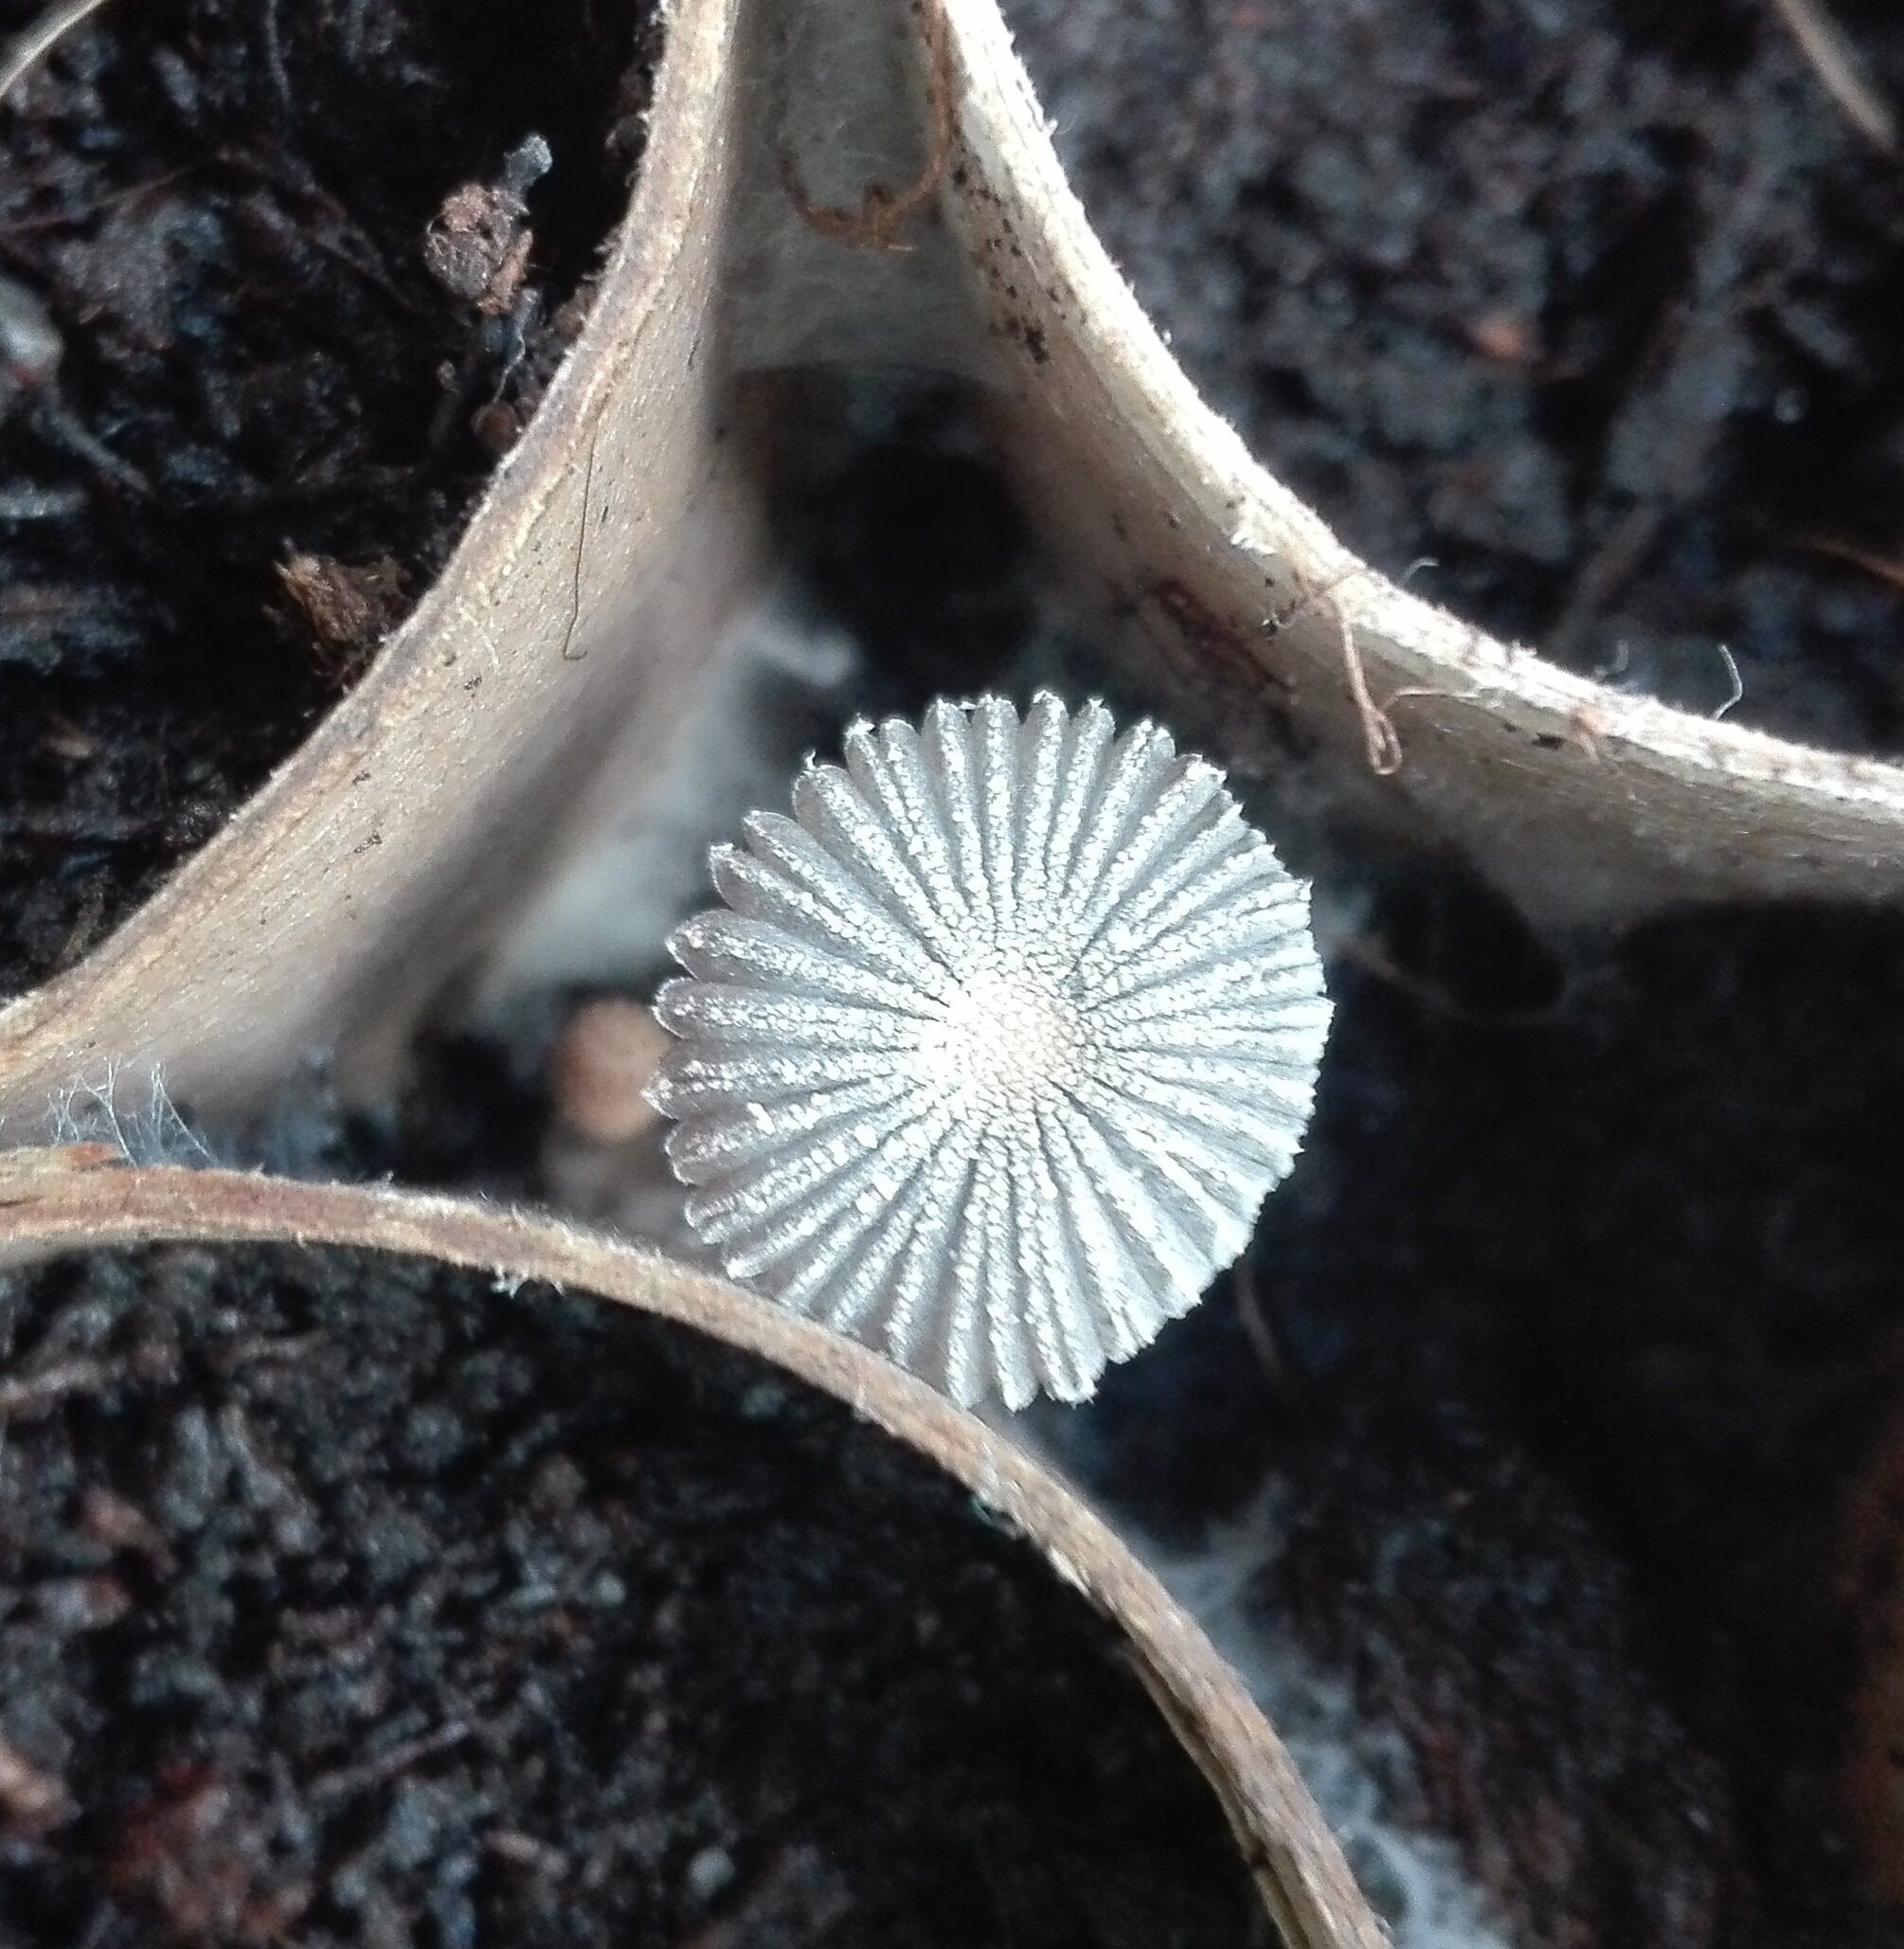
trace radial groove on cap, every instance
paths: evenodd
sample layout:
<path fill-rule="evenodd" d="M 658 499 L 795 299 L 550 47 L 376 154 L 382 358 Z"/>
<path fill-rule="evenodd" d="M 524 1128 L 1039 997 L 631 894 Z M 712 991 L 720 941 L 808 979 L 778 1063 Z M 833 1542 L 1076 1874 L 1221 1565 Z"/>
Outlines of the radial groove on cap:
<path fill-rule="evenodd" d="M 1139 1351 L 1244 1248 L 1262 1197 L 1289 1170 L 1305 1127 L 1331 1011 L 1308 923 L 1307 893 L 1243 818 L 1216 771 L 1147 722 L 1118 734 L 1106 710 L 1039 694 L 1023 718 L 1001 697 L 932 705 L 920 730 L 898 720 L 849 729 L 843 767 L 811 764 L 795 785 L 793 819 L 756 814 L 745 823 L 745 848 L 716 848 L 713 876 L 727 907 L 693 917 L 669 942 L 688 977 L 663 985 L 656 1015 L 675 1038 L 652 1092 L 676 1124 L 668 1153 L 691 1193 L 688 1217 L 736 1276 L 885 1352 L 961 1401 L 1088 1397 L 1106 1364 Z"/>

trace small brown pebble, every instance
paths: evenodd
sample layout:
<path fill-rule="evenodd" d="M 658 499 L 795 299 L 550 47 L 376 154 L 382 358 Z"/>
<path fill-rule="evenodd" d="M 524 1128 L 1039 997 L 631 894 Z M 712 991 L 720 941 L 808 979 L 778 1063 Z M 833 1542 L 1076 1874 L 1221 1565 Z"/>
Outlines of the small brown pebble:
<path fill-rule="evenodd" d="M 69 763 L 84 763 L 99 756 L 100 746 L 98 740 L 84 730 L 65 719 L 56 719 L 45 731 L 41 740 L 43 749 L 55 757 Z"/>
<path fill-rule="evenodd" d="M 1526 320 L 1512 313 L 1495 310 L 1473 320 L 1469 327 L 1469 336 L 1474 347 L 1484 356 L 1500 363 L 1518 365 L 1526 363 L 1531 353 L 1531 341 Z"/>
<path fill-rule="evenodd" d="M 89 1537 L 112 1549 L 130 1551 L 146 1558 L 156 1571 L 163 1573 L 170 1568 L 172 1557 L 157 1528 L 138 1507 L 111 1489 L 96 1485 L 82 1491 L 79 1515 L 81 1529 Z"/>
<path fill-rule="evenodd" d="M 518 411 L 507 402 L 498 400 L 486 403 L 476 409 L 471 418 L 471 429 L 479 445 L 488 453 L 498 457 L 509 450 L 520 436 L 523 423 Z"/>
<path fill-rule="evenodd" d="M 27 1830 L 43 1830 L 73 1818 L 76 1810 L 62 1781 L 31 1762 L 5 1741 L 0 1739 L 0 1808 L 9 1824 Z"/>
<path fill-rule="evenodd" d="M 554 1106 L 563 1122 L 578 1134 L 603 1145 L 628 1143 L 653 1127 L 659 1116 L 643 1095 L 668 1045 L 668 1038 L 646 1006 L 627 999 L 604 998 L 584 1003 L 570 1019 L 555 1047 L 551 1060 L 550 1087 Z"/>

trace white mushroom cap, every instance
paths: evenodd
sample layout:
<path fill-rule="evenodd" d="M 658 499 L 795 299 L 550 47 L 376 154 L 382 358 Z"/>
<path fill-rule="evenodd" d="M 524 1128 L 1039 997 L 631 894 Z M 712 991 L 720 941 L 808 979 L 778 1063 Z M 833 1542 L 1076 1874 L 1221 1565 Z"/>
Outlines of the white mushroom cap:
<path fill-rule="evenodd" d="M 897 719 L 848 730 L 845 767 L 810 764 L 794 789 L 794 819 L 755 814 L 744 848 L 716 848 L 713 875 L 727 907 L 695 916 L 669 943 L 691 978 L 663 985 L 656 1014 L 675 1037 L 652 1094 L 677 1125 L 667 1146 L 695 1228 L 737 1278 L 884 1351 L 960 1401 L 1087 1398 L 1106 1364 L 1137 1353 L 1244 1249 L 1262 1198 L 1289 1171 L 1307 1122 L 1331 1011 L 1308 923 L 1308 894 L 1240 813 L 1216 770 L 1144 722 L 1120 735 L 1095 701 L 1074 714 L 1042 693 L 1023 718 L 1001 697 L 932 705 L 920 731 Z"/>

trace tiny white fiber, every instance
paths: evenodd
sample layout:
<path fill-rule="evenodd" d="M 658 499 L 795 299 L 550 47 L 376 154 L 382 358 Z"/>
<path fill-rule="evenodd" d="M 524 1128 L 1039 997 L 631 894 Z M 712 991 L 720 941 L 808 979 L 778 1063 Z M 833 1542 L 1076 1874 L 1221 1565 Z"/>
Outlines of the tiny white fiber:
<path fill-rule="evenodd" d="M 1331 1012 L 1308 921 L 1308 893 L 1243 818 L 1216 770 L 1147 722 L 1122 733 L 1095 701 L 1075 713 L 1042 693 L 1023 718 L 1001 697 L 932 705 L 921 729 L 895 719 L 848 730 L 844 767 L 811 764 L 795 785 L 792 819 L 758 814 L 745 823 L 745 846 L 715 849 L 713 875 L 727 904 L 679 927 L 668 945 L 690 977 L 663 985 L 656 1013 L 675 1038 L 654 1086 L 692 1224 L 735 1276 L 873 1346 L 961 1402 L 1087 1398 L 1107 1363 L 1131 1357 L 1185 1310 L 1248 1241 L 1261 1200 L 1290 1169 L 1307 1122 Z"/>

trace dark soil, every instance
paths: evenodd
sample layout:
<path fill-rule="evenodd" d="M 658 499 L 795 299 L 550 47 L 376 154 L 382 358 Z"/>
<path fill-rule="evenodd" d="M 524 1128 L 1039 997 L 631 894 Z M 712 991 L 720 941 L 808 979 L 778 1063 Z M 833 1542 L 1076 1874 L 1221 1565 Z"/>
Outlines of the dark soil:
<path fill-rule="evenodd" d="M 1850 1631 L 1833 1606 L 1840 1512 L 1904 1372 L 1904 926 L 1843 910 L 1677 915 L 1559 963 L 1454 861 L 1373 860 L 1332 894 L 1366 916 L 1331 971 L 1340 1010 L 1308 1154 L 1269 1207 L 1248 1270 L 1054 1431 L 1130 1515 L 1182 1535 L 1269 1484 L 1285 1528 L 1258 1597 L 1413 1753 L 1422 1825 L 1450 1834 L 1531 1949 L 1897 1949 L 1847 1886 L 1834 1775 L 1845 1730 Z M 623 1364 L 592 1357 L 596 1335 L 644 1330 L 537 1300 L 565 1328 L 561 1361 L 511 1335 L 512 1303 L 464 1292 L 453 1317 L 407 1273 L 361 1318 L 309 1269 L 224 1327 L 202 1257 L 169 1254 L 149 1299 L 113 1272 L 97 1296 L 48 1283 L 16 1304 L 105 1319 L 108 1354 L 154 1345 L 147 1377 L 5 1429 L 7 1487 L 28 1456 L 57 1488 L 23 1507 L 62 1550 L 88 1520 L 109 1537 L 33 1572 L 52 1594 L 0 1641 L 78 1721 L 1 1722 L 46 1798 L 13 1814 L 18 1867 L 63 1944 L 95 1906 L 140 1941 L 189 1882 L 375 1940 L 357 1890 L 386 1886 L 445 1943 L 450 1902 L 536 1903 L 603 1931 L 658 1915 L 666 1940 L 777 1940 L 849 1899 L 827 1940 L 919 1940 L 883 1871 L 906 1836 L 1005 1793 L 942 1786 L 942 1748 L 841 1760 L 840 1703 L 743 1573 L 781 1589 L 817 1560 L 843 1582 L 903 1561 L 912 1592 L 1002 1541 L 942 1549 L 914 1518 L 849 1507 L 829 1444 L 851 1431 L 797 1399 L 735 1445 L 737 1382 L 693 1452 L 706 1482 L 759 1462 L 746 1492 L 659 1490 L 634 1439 L 689 1443 L 666 1384 L 627 1381 L 683 1356 L 653 1336 Z M 1904 553 L 1896 306 L 1900 172 L 1849 130 L 1767 7 L 1317 0 L 1009 0 L 1098 223 L 1205 388 L 1361 550 L 1476 619 L 1701 710 L 1725 698 L 1724 642 L 1746 682 L 1736 716 L 1854 749 L 1904 747 L 1899 594 L 1816 543 Z M 868 709 L 991 679 L 1032 605 L 1022 538 L 943 403 L 885 403 L 866 451 L 829 450 L 801 483 L 808 581 L 869 648 Z M 425 1050 L 379 1166 L 458 1183 L 520 1182 L 535 1097 L 510 1051 L 445 1040 Z M 726 1771 L 619 1678 L 725 1636 L 775 1680 L 724 1702 L 772 1763 Z M 1036 1941 L 1051 1847 L 1013 1814 L 905 1885 L 970 1904 L 1008 1890 L 1011 1940 Z M 656 1496 L 670 1512 L 663 1552 L 717 1540 L 723 1609 L 590 1605 L 590 1578 L 647 1538 Z M 1163 1822 L 1128 1783 L 1075 1820 L 1041 1778 L 1087 1886 L 1132 1865 L 1146 1900 L 1193 1920 L 1138 1849 Z M 961 1707 L 1046 1754 L 990 1621 Z M 51 1473 L 78 1429 L 170 1553 L 164 1579 L 117 1510 Z M 455 1606 L 382 1542 L 400 1488 L 440 1525 Z M 706 1823 L 588 1877 L 641 1790 Z M 1830 6 L 1901 102 L 1904 27 L 1871 0 Z M 786 1476 L 825 1476 L 837 1528 L 782 1544 Z M 361 1655 L 276 1623 L 278 1612 L 374 1622 Z M 1105 1674 L 1072 1641 L 1035 1660 L 1064 1702 Z M 255 1708 L 293 1761 L 288 1786 L 220 1712 Z M 485 1409 L 463 1366 L 500 1345 L 521 1389 Z M 521 1615 L 493 1597 L 532 1581 L 535 1547 L 558 1553 L 548 1608 Z M 915 1600 L 871 1580 L 853 1602 L 903 1638 Z M 260 1431 L 296 1495 L 276 1503 L 239 1453 Z M 243 1332 L 302 1337 L 323 1334 L 294 1360 L 234 1358 Z M 591 1490 L 550 1507 L 536 1468 L 566 1454 Z M 177 1520 L 196 1445 L 210 1457 L 198 1530 Z M 966 1935 L 1006 1934 L 996 1909 L 951 1908 Z M 874 1652 L 848 1704 L 893 1689 Z M 588 1741 L 594 1723 L 640 1725 L 644 1743 Z M 493 176 L 515 129 L 463 172 Z M 178 1649 L 126 1655 L 162 1624 Z M 578 1633 L 558 1661 L 537 1631 Z"/>
<path fill-rule="evenodd" d="M 154 1944 L 615 1944 L 625 1949 L 792 1944 L 1240 1945 L 1268 1938 L 1217 1803 L 1123 1661 L 1108 1625 L 934 1470 L 760 1362 L 604 1305 L 350 1254 L 171 1249 L 63 1264 L 0 1284 L 0 1941 L 55 1949 Z"/>
<path fill-rule="evenodd" d="M 1008 684 L 1038 624 L 1038 567 L 1030 529 L 995 460 L 968 390 L 951 383 L 931 385 L 917 376 L 858 370 L 806 375 L 798 390 L 786 389 L 773 467 L 777 540 L 813 607 L 866 652 L 856 704 L 865 715 L 919 715 L 932 698 Z"/>
<path fill-rule="evenodd" d="M 1532 1949 L 1724 1949 L 1904 1943 L 1904 1927 L 1865 1914 L 1846 1878 L 1835 1771 L 1846 1734 L 1849 1634 L 1836 1605 L 1843 1506 L 1904 1372 L 1895 1268 L 1904 1261 L 1904 922 L 1849 911 L 1715 912 L 1653 924 L 1564 975 L 1482 892 L 1413 864 L 1381 893 L 1335 979 L 1339 1010 L 1305 1157 L 1269 1204 L 1246 1272 L 1110 1383 L 1069 1438 L 1089 1471 L 1140 1519 L 1183 1532 L 1266 1483 L 1279 1486 L 1287 1535 L 1260 1597 L 1410 1744 L 1422 1783 L 1416 1815 L 1461 1841 L 1468 1863 Z"/>
<path fill-rule="evenodd" d="M 1904 748 L 1904 164 L 1855 131 L 1766 0 L 1705 0 L 1667 7 L 1607 0 L 1007 0 L 1006 10 L 1094 223 L 1206 395 L 1360 553 L 1393 575 L 1428 557 L 1413 588 L 1575 669 L 1704 712 L 1732 694 L 1725 645 L 1744 685 L 1735 718 L 1807 741 L 1894 754 Z M 1887 0 L 1827 0 L 1892 105 L 1904 111 L 1904 15 Z"/>
<path fill-rule="evenodd" d="M 1337 1018 L 1303 1159 L 1269 1201 L 1245 1272 L 1107 1381 L 1091 1408 L 1046 1411 L 1039 1428 L 1128 1522 L 1185 1547 L 1251 1497 L 1273 1498 L 1282 1543 L 1256 1593 L 1269 1642 L 1299 1638 L 1322 1674 L 1354 1686 L 1378 1764 L 1399 1730 L 1417 1777 L 1398 1819 L 1453 1839 L 1519 1949 L 1904 1949 L 1904 1925 L 1871 1914 L 1847 1873 L 1840 1772 L 1848 1731 L 1854 1620 L 1840 1613 L 1841 1518 L 1903 1381 L 1904 918 L 1842 908 L 1676 913 L 1624 937 L 1550 947 L 1456 859 L 1345 842 L 1323 897 Z M 916 710 L 919 691 L 1015 683 L 1043 662 L 1035 565 L 995 514 L 999 479 L 975 460 L 954 402 L 873 386 L 853 404 L 853 442 L 821 415 L 806 432 L 786 531 L 807 569 L 807 597 L 857 638 L 869 660 L 855 708 Z M 493 1050 L 448 1096 L 438 1056 L 420 1058 L 407 1128 L 454 1133 L 454 1146 L 374 1152 L 375 1167 L 506 1171 L 531 1107 Z M 945 504 L 967 515 L 957 537 L 938 518 Z"/>
<path fill-rule="evenodd" d="M 144 0 L 102 9 L 0 105 L 0 997 L 72 962 L 135 905 L 289 752 L 427 585 L 584 316 L 592 273 L 638 161 L 659 30 L 654 0 L 377 0 L 291 6 L 242 0 Z M 0 0 L 0 36 L 38 15 L 41 0 Z"/>
<path fill-rule="evenodd" d="M 1253 1495 L 1274 1497 L 1282 1543 L 1256 1593 L 1269 1642 L 1299 1638 L 1322 1674 L 1353 1684 L 1378 1759 L 1399 1730 L 1417 1775 L 1399 1819 L 1453 1839 L 1521 1949 L 1904 1949 L 1904 1926 L 1869 1913 L 1846 1872 L 1841 1790 L 1856 1621 L 1840 1613 L 1841 1518 L 1903 1377 L 1904 919 L 1841 908 L 1744 910 L 1668 915 L 1627 936 L 1550 948 L 1457 860 L 1345 843 L 1323 898 L 1338 1017 L 1303 1160 L 1269 1202 L 1245 1273 L 1107 1382 L 1091 1409 L 1048 1412 L 1041 1429 L 1128 1521 L 1184 1545 Z M 957 399 L 828 384 L 786 466 L 784 530 L 810 605 L 866 653 L 852 709 L 915 711 L 930 689 L 967 690 L 1061 666 L 1088 687 L 1088 656 L 1049 639 L 1063 623 Z M 441 1033 L 420 1045 L 401 1104 L 385 1124 L 347 1130 L 329 1165 L 530 1198 L 548 1104 L 538 1081 L 560 1005 L 503 1042 Z"/>
<path fill-rule="evenodd" d="M 1049 1432 L 1130 1518 L 1184 1539 L 1267 1486 L 1284 1527 L 1257 1596 L 1273 1636 L 1295 1631 L 1324 1672 L 1350 1678 L 1373 1724 L 1403 1732 L 1418 1779 L 1402 1817 L 1455 1838 L 1519 1949 L 1898 1949 L 1904 1928 L 1871 1915 L 1849 1884 L 1836 1775 L 1846 1733 L 1851 1629 L 1837 1610 L 1840 1516 L 1904 1370 L 1895 1268 L 1904 1261 L 1904 924 L 1841 909 L 1680 914 L 1559 960 L 1452 859 L 1384 858 L 1351 845 L 1332 906 L 1363 917 L 1331 968 L 1340 1011 L 1304 1162 L 1270 1204 L 1247 1272 Z M 1764 10 L 1683 15 L 1671 44 L 1629 15 L 1557 8 L 1541 86 L 1503 84 L 1535 31 L 1518 13 L 1461 35 L 1423 7 L 1072 8 L 1064 15 L 1014 7 L 1099 219 L 1203 380 L 1365 550 L 1397 571 L 1429 550 L 1446 564 L 1429 588 L 1511 633 L 1552 633 L 1597 563 L 1645 544 L 1582 611 L 1581 666 L 1628 644 L 1628 674 L 1703 709 L 1725 697 L 1719 641 L 1740 656 L 1748 717 L 1877 749 L 1897 742 L 1896 600 L 1878 578 L 1789 544 L 1795 522 L 1888 546 L 1899 517 L 1890 313 L 1891 168 L 1849 137 Z M 915 709 L 925 694 L 1010 680 L 1036 657 L 1035 569 L 953 402 L 870 386 L 855 395 L 848 436 L 801 445 L 784 527 L 814 600 L 869 656 L 860 709 Z M 1751 405 L 1786 369 L 1797 315 L 1850 334 L 1781 405 Z M 507 1161 L 512 1117 L 483 1138 L 481 1091 L 444 1115 L 464 1170 Z M 1299 127 L 1325 130 L 1327 164 L 1371 200 L 1321 207 Z M 1482 157 L 1522 145 L 1521 201 L 1489 204 Z M 1893 25 L 1849 4 L 1833 9 L 1880 56 Z M 1421 109 L 1460 56 L 1491 79 Z M 1765 203 L 1725 187 L 1763 147 Z M 1519 302 L 1537 359 L 1487 309 Z M 1737 290 L 1715 267 L 1729 248 L 1749 269 Z M 1408 231 L 1383 266 L 1380 221 Z"/>
<path fill-rule="evenodd" d="M 1364 920 L 1334 972 L 1340 1010 L 1307 1156 L 1268 1209 L 1249 1273 L 1111 1383 L 1079 1438 L 1126 1506 L 1181 1531 L 1266 1482 L 1281 1489 L 1288 1531 L 1260 1595 L 1413 1751 L 1426 1823 L 1453 1835 L 1524 1941 L 1544 1948 L 1904 1942 L 1849 1890 L 1835 1771 L 1847 1731 L 1849 1629 L 1836 1608 L 1843 1507 L 1904 1369 L 1895 1268 L 1904 1261 L 1904 931 L 1894 919 L 1834 910 L 1680 915 L 1556 963 L 1455 862 L 1408 859 L 1332 891 Z M 1769 5 L 1743 0 L 1663 9 L 1610 0 L 1006 0 L 1061 148 L 1107 244 L 1210 398 L 1361 553 L 1452 608 L 1576 668 L 1703 712 L 1724 704 L 1737 658 L 1740 720 L 1850 749 L 1904 749 L 1904 168 L 1853 131 Z M 1875 0 L 1829 0 L 1882 90 L 1904 103 L 1904 18 Z"/>

